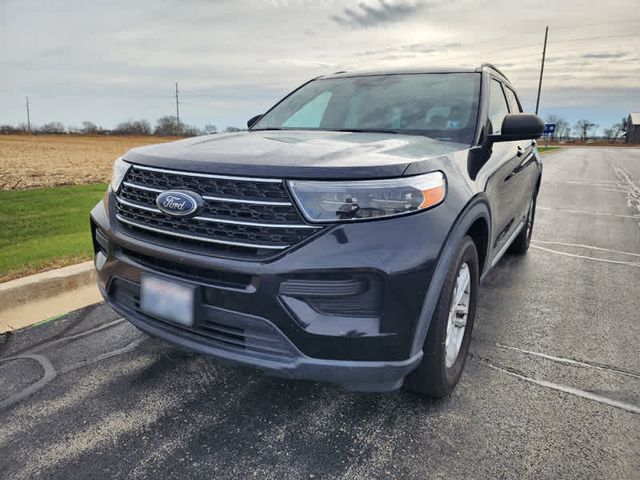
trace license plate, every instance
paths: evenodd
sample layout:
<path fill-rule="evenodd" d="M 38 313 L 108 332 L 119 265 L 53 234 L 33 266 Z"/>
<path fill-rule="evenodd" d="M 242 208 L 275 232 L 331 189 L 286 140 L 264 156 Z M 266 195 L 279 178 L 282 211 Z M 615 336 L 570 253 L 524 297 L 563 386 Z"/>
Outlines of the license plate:
<path fill-rule="evenodd" d="M 152 316 L 182 325 L 188 326 L 192 326 L 194 322 L 194 311 L 195 287 L 176 283 L 151 276 L 143 276 L 141 280 L 140 309 L 145 313 Z"/>

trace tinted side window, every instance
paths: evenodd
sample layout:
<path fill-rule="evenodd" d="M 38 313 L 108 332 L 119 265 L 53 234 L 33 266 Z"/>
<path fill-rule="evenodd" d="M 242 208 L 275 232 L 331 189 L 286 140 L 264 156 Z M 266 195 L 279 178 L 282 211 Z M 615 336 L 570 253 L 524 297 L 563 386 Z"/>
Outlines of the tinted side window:
<path fill-rule="evenodd" d="M 505 97 L 500 83 L 492 78 L 491 82 L 489 108 L 488 118 L 491 124 L 491 133 L 496 134 L 500 133 L 503 119 L 509 112 Z"/>
<path fill-rule="evenodd" d="M 518 101 L 514 91 L 509 88 L 505 86 L 504 90 L 508 101 L 509 107 L 511 113 L 521 113 L 522 111 L 521 107 Z"/>

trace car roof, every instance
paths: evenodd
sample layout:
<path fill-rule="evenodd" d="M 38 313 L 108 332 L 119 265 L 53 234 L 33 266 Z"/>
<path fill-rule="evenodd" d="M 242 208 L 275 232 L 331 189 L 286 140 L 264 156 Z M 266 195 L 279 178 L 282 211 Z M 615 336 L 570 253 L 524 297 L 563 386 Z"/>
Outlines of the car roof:
<path fill-rule="evenodd" d="M 438 73 L 479 73 L 485 70 L 491 70 L 492 73 L 496 74 L 509 82 L 506 76 L 498 68 L 491 64 L 486 63 L 476 67 L 452 66 L 413 66 L 384 69 L 368 69 L 362 70 L 340 71 L 319 77 L 324 79 L 331 78 L 344 78 L 365 76 L 386 75 L 415 74 Z"/>

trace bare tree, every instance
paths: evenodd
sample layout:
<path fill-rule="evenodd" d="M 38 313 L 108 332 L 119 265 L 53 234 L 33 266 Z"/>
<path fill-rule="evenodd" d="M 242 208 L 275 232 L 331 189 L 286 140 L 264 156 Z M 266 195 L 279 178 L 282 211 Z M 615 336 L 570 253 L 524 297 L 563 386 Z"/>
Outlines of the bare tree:
<path fill-rule="evenodd" d="M 198 127 L 191 125 L 184 125 L 183 123 L 182 128 L 182 136 L 189 137 L 202 135 L 203 133 Z"/>
<path fill-rule="evenodd" d="M 611 127 L 612 133 L 612 142 L 616 142 L 618 138 L 621 134 L 623 130 L 623 124 L 621 123 L 616 123 Z"/>
<path fill-rule="evenodd" d="M 578 120 L 574 126 L 574 129 L 580 138 L 580 140 L 584 142 L 589 138 L 590 132 L 598 127 L 598 125 L 586 119 Z"/>
<path fill-rule="evenodd" d="M 28 125 L 25 123 L 21 123 L 16 126 L 10 125 L 8 124 L 0 125 L 0 134 L 23 134 L 28 132 Z"/>
<path fill-rule="evenodd" d="M 206 124 L 203 130 L 205 134 L 216 134 L 218 131 L 217 126 L 212 124 Z"/>
<path fill-rule="evenodd" d="M 23 130 L 18 127 L 14 127 L 13 125 L 5 124 L 4 125 L 0 125 L 0 134 L 10 134 L 25 133 L 27 129 Z"/>
<path fill-rule="evenodd" d="M 556 125 L 555 131 L 551 136 L 552 141 L 558 140 L 562 140 L 568 136 L 570 132 L 570 127 L 568 122 L 563 118 L 555 114 L 551 114 L 546 117 L 546 123 L 552 123 Z"/>
<path fill-rule="evenodd" d="M 38 129 L 38 133 L 51 134 L 60 134 L 65 133 L 65 128 L 63 123 L 54 121 L 55 122 L 50 122 L 45 124 Z"/>
<path fill-rule="evenodd" d="M 556 134 L 559 140 L 563 140 L 568 138 L 569 137 L 571 132 L 571 128 L 569 122 L 563 119 L 560 119 L 556 125 Z"/>
<path fill-rule="evenodd" d="M 171 136 L 175 135 L 179 132 L 183 132 L 184 126 L 182 123 L 178 124 L 175 116 L 171 116 L 167 115 L 169 116 L 164 116 L 156 120 L 156 125 L 153 134 L 159 136 Z"/>
<path fill-rule="evenodd" d="M 82 124 L 81 132 L 84 134 L 97 134 L 100 129 L 95 123 L 88 121 L 83 121 Z"/>
<path fill-rule="evenodd" d="M 114 133 L 121 135 L 136 135 L 145 136 L 151 134 L 151 126 L 147 120 L 129 120 L 119 123 L 114 130 Z"/>

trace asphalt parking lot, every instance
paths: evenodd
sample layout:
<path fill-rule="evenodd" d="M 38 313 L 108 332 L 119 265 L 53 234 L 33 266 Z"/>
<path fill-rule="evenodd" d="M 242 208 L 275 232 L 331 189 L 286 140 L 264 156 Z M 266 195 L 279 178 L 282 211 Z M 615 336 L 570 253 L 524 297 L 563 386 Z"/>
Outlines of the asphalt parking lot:
<path fill-rule="evenodd" d="M 533 246 L 524 258 L 505 257 L 483 283 L 470 357 L 460 384 L 451 397 L 435 403 L 402 391 L 390 394 L 355 394 L 330 385 L 270 378 L 250 369 L 230 366 L 202 356 L 186 353 L 143 335 L 104 305 L 92 306 L 49 323 L 0 338 L 0 478 L 243 478 L 278 479 L 325 478 L 592 478 L 623 479 L 640 478 L 640 149 L 569 148 L 545 155 L 544 180 L 538 204 Z"/>

